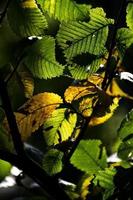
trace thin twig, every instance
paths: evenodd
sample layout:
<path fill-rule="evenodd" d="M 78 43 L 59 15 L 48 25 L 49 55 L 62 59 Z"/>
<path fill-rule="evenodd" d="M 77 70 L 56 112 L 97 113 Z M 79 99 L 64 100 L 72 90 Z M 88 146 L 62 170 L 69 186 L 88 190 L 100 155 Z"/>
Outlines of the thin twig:
<path fill-rule="evenodd" d="M 5 81 L 6 85 L 8 83 L 13 76 L 14 74 L 17 70 L 24 57 L 27 55 L 23 53 L 18 60 L 15 67 L 14 66 L 13 70 Z"/>
<path fill-rule="evenodd" d="M 121 3 L 118 13 L 118 14 L 115 21 L 113 31 L 112 38 L 109 50 L 109 53 L 106 66 L 105 76 L 102 84 L 102 88 L 106 90 L 108 86 L 114 75 L 114 72 L 115 68 L 112 73 L 110 73 L 110 69 L 111 59 L 114 47 L 115 47 L 115 42 L 117 31 L 119 25 L 119 21 L 122 13 L 123 7 L 125 3 L 125 0 L 122 0 Z"/>
<path fill-rule="evenodd" d="M 22 155 L 24 154 L 24 150 L 23 143 L 21 140 L 21 138 L 17 125 L 15 117 L 13 113 L 11 103 L 9 99 L 5 82 L 1 79 L 0 80 L 0 92 L 3 108 L 4 108 L 8 123 L 9 123 L 10 132 L 12 137 L 15 149 L 18 154 Z"/>

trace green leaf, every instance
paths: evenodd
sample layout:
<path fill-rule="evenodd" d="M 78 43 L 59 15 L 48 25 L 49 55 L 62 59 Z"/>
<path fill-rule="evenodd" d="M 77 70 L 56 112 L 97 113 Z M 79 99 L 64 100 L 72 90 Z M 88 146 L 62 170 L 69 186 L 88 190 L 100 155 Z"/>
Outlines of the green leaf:
<path fill-rule="evenodd" d="M 94 180 L 95 181 L 93 181 L 96 186 L 99 185 L 106 190 L 104 191 L 103 195 L 103 200 L 105 200 L 109 198 L 113 193 L 115 188 L 115 185 L 113 179 L 114 181 L 114 177 L 116 173 L 116 169 L 112 168 L 107 168 L 104 170 L 99 171 Z"/>
<path fill-rule="evenodd" d="M 54 111 L 52 115 L 44 124 L 44 137 L 47 144 L 49 146 L 58 144 L 60 142 L 68 140 L 69 138 L 72 134 L 76 125 L 77 117 L 77 115 L 75 114 L 70 113 L 66 119 L 66 113 L 67 109 L 63 108 L 62 108 Z"/>
<path fill-rule="evenodd" d="M 22 66 L 21 70 L 18 70 L 18 77 L 19 75 L 23 86 L 24 92 L 26 98 L 31 98 L 33 96 L 34 90 L 34 80 L 32 75 L 30 71 L 29 73 L 29 70 L 23 66 Z"/>
<path fill-rule="evenodd" d="M 44 155 L 43 162 L 43 168 L 47 173 L 47 174 L 51 176 L 56 174 L 60 172 L 62 169 L 62 164 L 63 152 L 60 151 L 56 149 L 52 149 L 50 150 Z"/>
<path fill-rule="evenodd" d="M 116 42 L 117 43 L 117 47 L 119 51 L 120 52 L 122 57 L 124 56 L 125 52 L 127 49 L 128 48 L 129 48 L 132 43 L 133 45 L 133 31 L 127 28 L 120 28 L 119 30 L 118 28 Z"/>
<path fill-rule="evenodd" d="M 90 15 L 91 19 L 88 23 L 79 21 L 80 22 L 75 21 L 71 21 L 68 23 L 65 22 L 61 24 L 60 28 L 57 35 L 57 40 L 59 44 L 64 50 L 65 55 L 69 61 L 70 60 L 77 55 L 84 53 L 88 53 L 96 55 L 100 55 L 102 52 L 105 46 L 108 35 L 108 26 L 114 22 L 110 19 L 105 18 L 105 15 L 102 9 L 98 8 L 94 9 L 91 9 Z"/>
<path fill-rule="evenodd" d="M 118 153 L 118 157 L 120 157 L 122 159 L 127 161 L 131 159 L 132 161 L 133 157 L 133 138 L 130 138 L 132 139 L 128 139 L 127 141 L 122 142 L 120 146 L 119 145 Z"/>
<path fill-rule="evenodd" d="M 82 80 L 87 78 L 87 77 L 92 75 L 94 73 L 99 69 L 101 64 L 102 64 L 102 59 L 100 58 L 96 58 L 96 59 L 92 61 L 93 62 L 89 64 L 91 65 L 83 66 L 79 66 L 76 64 L 72 65 L 74 66 L 69 66 L 68 68 L 71 74 L 74 79 Z"/>
<path fill-rule="evenodd" d="M 56 60 L 55 55 L 55 39 L 49 36 L 45 36 L 40 40 L 38 40 L 32 45 L 30 47 L 26 49 L 27 56 L 24 62 L 33 75 L 34 76 L 41 79 L 42 78 L 44 79 L 51 78 L 59 76 L 63 74 L 63 66 L 59 64 Z"/>
<path fill-rule="evenodd" d="M 133 110 L 131 110 L 125 117 L 122 121 L 119 129 L 118 130 L 118 134 L 120 138 L 121 140 L 122 138 L 122 140 L 126 138 L 130 135 L 133 134 Z"/>
<path fill-rule="evenodd" d="M 86 5 L 78 5 L 75 1 L 71 0 L 37 0 L 37 1 L 41 6 L 43 10 L 44 11 L 48 12 L 49 16 L 59 20 L 60 21 L 80 20 L 87 18 L 89 18 L 89 10 L 90 6 Z"/>
<path fill-rule="evenodd" d="M 126 10 L 127 13 L 126 18 L 127 26 L 131 29 L 133 30 L 133 2 L 130 3 L 129 2 Z"/>
<path fill-rule="evenodd" d="M 103 170 L 106 166 L 107 168 L 107 158 L 105 148 L 100 147 L 101 145 L 101 141 L 99 140 L 81 140 L 70 161 L 71 161 L 71 165 L 72 163 L 76 168 L 80 169 L 80 170 L 90 174 L 97 174 L 99 170 Z"/>
<path fill-rule="evenodd" d="M 37 5 L 35 1 L 36 0 L 28 0 L 24 1 L 18 0 L 19 1 L 13 0 L 10 4 L 8 11 L 8 20 L 11 27 L 14 32 L 18 35 L 22 37 L 26 37 L 34 35 L 40 35 L 44 34 L 44 31 L 47 27 L 47 23 L 45 17 L 40 10 Z"/>

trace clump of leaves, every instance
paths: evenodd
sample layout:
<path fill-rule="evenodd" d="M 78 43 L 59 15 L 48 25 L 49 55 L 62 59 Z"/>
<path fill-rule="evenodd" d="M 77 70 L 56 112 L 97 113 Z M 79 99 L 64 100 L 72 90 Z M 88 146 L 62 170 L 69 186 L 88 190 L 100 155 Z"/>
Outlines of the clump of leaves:
<path fill-rule="evenodd" d="M 133 16 L 133 5 L 132 1 L 127 3 L 126 12 L 126 19 L 124 27 L 120 26 L 118 15 L 118 20 L 109 18 L 102 7 L 94 7 L 90 3 L 80 4 L 73 0 L 17 0 L 19 1 L 12 0 L 9 5 L 6 14 L 6 20 L 2 23 L 7 23 L 15 39 L 14 45 L 12 49 L 10 62 L 1 68 L 1 72 L 7 85 L 10 97 L 14 96 L 12 103 L 17 125 L 23 142 L 28 142 L 36 135 L 42 136 L 43 140 L 43 157 L 41 166 L 48 176 L 58 177 L 58 179 L 64 177 L 71 168 L 74 168 L 73 180 L 76 173 L 80 171 L 81 175 L 75 185 L 70 189 L 70 185 L 62 183 L 70 199 L 77 199 L 86 200 L 90 198 L 101 197 L 105 200 L 114 195 L 117 188 L 114 181 L 114 177 L 117 176 L 118 165 L 127 168 L 131 167 L 133 159 L 133 110 L 124 118 L 118 131 L 118 135 L 120 142 L 117 153 L 121 161 L 113 164 L 109 163 L 107 150 L 101 140 L 89 138 L 88 127 L 100 126 L 111 118 L 119 106 L 122 98 L 133 100 L 133 96 L 128 94 L 121 86 L 122 78 L 133 83 L 133 75 L 127 71 L 124 62 L 127 50 L 131 48 L 133 44 L 133 28 L 132 24 Z M 6 149 L 10 135 L 10 131 L 7 120 L 8 119 L 1 108 L 0 112 L 1 116 L 0 122 L 2 143 L 4 142 Z M 83 137 L 86 131 L 88 134 L 88 138 Z M 14 79 L 17 87 L 13 86 Z M 22 95 L 18 97 L 18 91 Z M 10 90 L 14 91 L 13 95 Z"/>

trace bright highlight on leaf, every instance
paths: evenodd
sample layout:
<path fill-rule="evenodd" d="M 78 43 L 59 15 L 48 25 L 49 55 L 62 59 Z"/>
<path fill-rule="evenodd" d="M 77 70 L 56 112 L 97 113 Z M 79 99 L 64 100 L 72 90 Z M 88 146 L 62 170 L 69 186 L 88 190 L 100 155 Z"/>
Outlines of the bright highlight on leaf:
<path fill-rule="evenodd" d="M 37 6 L 35 0 L 18 1 L 14 0 L 10 3 L 10 5 L 8 11 L 8 20 L 10 25 L 12 29 L 17 35 L 22 37 L 26 37 L 34 35 L 40 35 L 44 34 L 44 31 L 47 27 L 47 23 L 45 17 Z"/>
<path fill-rule="evenodd" d="M 132 3 L 128 3 L 127 10 L 126 9 L 127 13 L 126 18 L 127 25 L 133 32 L 133 22 L 132 24 L 133 18 L 133 3 L 131 2 Z"/>
<path fill-rule="evenodd" d="M 34 76 L 41 79 L 43 78 L 44 79 L 50 78 L 57 77 L 63 74 L 63 70 L 64 70 L 63 66 L 59 64 L 56 60 L 55 55 L 55 39 L 49 36 L 46 36 L 41 39 L 42 40 L 37 40 L 34 44 L 29 47 L 26 52 L 27 54 L 27 56 L 24 62 L 33 75 Z"/>
<path fill-rule="evenodd" d="M 68 60 L 70 60 L 74 57 L 83 53 L 87 53 L 87 52 L 94 55 L 100 55 L 105 47 L 106 39 L 107 41 L 108 31 L 108 26 L 114 22 L 110 19 L 105 18 L 103 10 L 101 9 L 100 8 L 101 12 L 99 12 L 99 8 L 95 8 L 97 9 L 91 9 L 90 17 L 91 19 L 88 23 L 79 21 L 80 22 L 75 21 L 71 21 L 68 23 L 62 23 L 58 32 L 57 36 L 57 40 L 59 44 L 64 50 L 65 56 L 66 56 Z"/>
<path fill-rule="evenodd" d="M 61 171 L 63 166 L 62 167 L 63 163 L 62 165 L 63 152 L 60 151 L 56 149 L 52 149 L 50 150 L 44 155 L 43 160 L 43 168 L 47 173 L 47 174 L 51 176 L 56 174 L 60 172 Z"/>
<path fill-rule="evenodd" d="M 68 112 L 66 108 L 60 109 L 58 109 L 53 112 L 51 117 L 47 119 L 45 123 L 44 124 L 43 128 L 44 132 L 44 137 L 47 144 L 49 146 L 55 145 L 64 141 L 68 140 L 71 136 L 73 132 L 76 125 L 77 119 L 77 114 L 67 113 Z"/>
<path fill-rule="evenodd" d="M 40 125 L 41 127 L 45 121 L 51 116 L 53 112 L 62 102 L 62 100 L 60 96 L 58 95 L 57 94 L 44 92 L 34 96 L 24 104 L 21 108 L 21 109 L 23 108 L 26 113 L 27 114 L 19 113 L 15 113 L 15 115 L 18 127 L 23 140 L 25 141 L 31 134 L 32 133 L 39 129 Z M 3 123 L 5 128 L 9 131 L 7 120 L 5 119 Z"/>
<path fill-rule="evenodd" d="M 78 187 L 78 192 L 79 190 L 81 200 L 86 200 L 87 196 L 90 192 L 89 191 L 89 186 L 90 186 L 92 181 L 94 177 L 93 175 L 90 176 L 86 174 L 84 175 L 83 176 L 80 181 L 77 187 Z"/>
<path fill-rule="evenodd" d="M 41 5 L 45 13 L 46 12 L 46 10 L 50 17 L 54 17 L 54 18 L 59 20 L 60 21 L 80 20 L 87 18 L 89 18 L 89 6 L 85 5 L 78 5 L 75 1 L 71 0 L 39 0 L 39 2 Z"/>
<path fill-rule="evenodd" d="M 105 148 L 101 146 L 101 141 L 99 140 L 81 140 L 77 148 L 72 156 L 70 161 L 74 166 L 82 171 L 83 171 L 89 174 L 98 174 L 99 170 L 104 170 L 107 166 L 107 158 Z"/>

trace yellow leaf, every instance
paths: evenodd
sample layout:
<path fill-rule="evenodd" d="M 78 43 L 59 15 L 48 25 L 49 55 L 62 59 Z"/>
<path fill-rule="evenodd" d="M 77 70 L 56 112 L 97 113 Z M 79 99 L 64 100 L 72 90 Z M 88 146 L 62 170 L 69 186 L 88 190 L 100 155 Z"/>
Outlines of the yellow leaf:
<path fill-rule="evenodd" d="M 119 105 L 119 99 L 121 98 L 115 97 L 113 100 L 113 102 L 109 107 L 107 110 L 108 111 L 104 114 L 103 112 L 103 116 L 99 116 L 99 114 L 98 109 L 96 114 L 92 116 L 91 120 L 89 122 L 89 126 L 95 126 L 101 124 L 105 122 L 110 118 L 111 118 L 114 112 Z"/>
<path fill-rule="evenodd" d="M 103 80 L 103 76 L 104 74 L 99 75 L 101 74 L 94 74 L 88 77 L 88 82 L 90 82 L 94 84 L 95 85 L 96 85 L 100 86 Z"/>
<path fill-rule="evenodd" d="M 79 105 L 79 109 L 82 114 L 84 117 L 88 117 L 91 116 L 92 112 L 93 112 L 93 108 L 96 104 L 98 100 L 98 96 L 96 95 L 93 97 L 89 98 L 85 98 L 81 101 Z"/>
<path fill-rule="evenodd" d="M 64 94 L 65 100 L 66 102 L 71 103 L 73 101 L 80 99 L 80 98 L 85 96 L 91 94 L 91 95 L 96 93 L 98 89 L 97 86 L 100 86 L 103 80 L 103 77 L 101 75 L 95 74 L 91 76 L 90 76 L 87 81 L 83 82 L 84 83 L 80 82 L 78 84 L 70 86 L 67 88 Z"/>
<path fill-rule="evenodd" d="M 111 83 L 108 87 L 106 93 L 111 96 L 118 97 L 123 97 L 133 100 L 133 97 L 124 92 L 119 86 L 115 78 L 114 78 Z"/>
<path fill-rule="evenodd" d="M 37 4 L 36 4 L 35 0 L 22 0 L 21 3 L 21 7 L 24 8 L 31 8 L 29 9 L 37 8 Z"/>
<path fill-rule="evenodd" d="M 27 72 L 27 71 L 23 71 L 19 73 L 21 80 L 23 84 L 25 96 L 27 98 L 31 98 L 33 96 L 34 88 L 34 80 L 30 73 Z"/>
<path fill-rule="evenodd" d="M 54 110 L 57 107 L 63 102 L 61 97 L 58 95 L 54 93 L 47 92 L 41 93 L 40 93 L 34 96 L 25 103 L 21 108 L 21 109 L 25 109 L 23 110 L 29 113 L 31 113 L 37 110 L 38 109 L 45 107 L 45 109 L 52 110 L 50 109 Z"/>
<path fill-rule="evenodd" d="M 89 184 L 90 186 L 92 179 L 93 181 L 94 176 L 92 175 L 93 176 L 85 175 L 84 175 L 81 180 L 78 186 L 80 195 L 80 199 L 82 200 L 86 200 L 86 198 L 89 193 Z"/>
<path fill-rule="evenodd" d="M 20 133 L 23 140 L 26 141 L 27 139 L 31 134 L 32 133 L 39 129 L 40 125 L 41 127 L 45 121 L 51 116 L 53 112 L 62 102 L 62 100 L 60 96 L 56 94 L 52 93 L 44 92 L 45 93 L 38 94 L 34 96 L 24 104 L 23 108 L 27 113 L 28 114 L 16 113 L 15 114 L 16 120 L 19 130 Z M 7 128 L 7 123 L 6 118 L 3 123 L 5 128 L 9 131 L 9 128 Z"/>
<path fill-rule="evenodd" d="M 94 94 L 96 93 L 96 89 L 95 85 L 89 82 L 88 81 L 88 85 L 86 86 L 80 85 L 82 86 L 69 86 L 66 90 L 64 95 L 66 102 L 71 103 L 73 101 L 80 99 L 82 97 L 86 96 L 90 94 Z"/>

